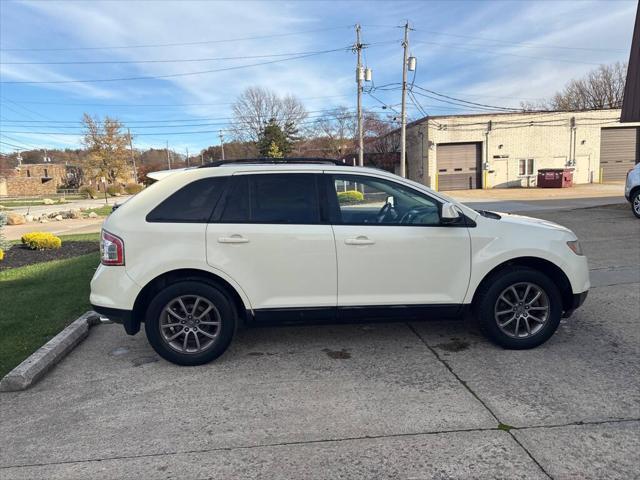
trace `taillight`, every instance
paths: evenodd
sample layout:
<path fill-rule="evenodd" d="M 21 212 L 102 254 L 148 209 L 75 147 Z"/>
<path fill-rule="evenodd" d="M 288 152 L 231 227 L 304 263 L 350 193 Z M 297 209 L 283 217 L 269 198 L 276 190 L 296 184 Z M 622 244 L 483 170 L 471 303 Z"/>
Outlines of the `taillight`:
<path fill-rule="evenodd" d="M 102 229 L 101 242 L 100 241 L 101 262 L 103 265 L 114 266 L 121 266 L 125 264 L 124 255 L 124 243 L 122 239 Z"/>

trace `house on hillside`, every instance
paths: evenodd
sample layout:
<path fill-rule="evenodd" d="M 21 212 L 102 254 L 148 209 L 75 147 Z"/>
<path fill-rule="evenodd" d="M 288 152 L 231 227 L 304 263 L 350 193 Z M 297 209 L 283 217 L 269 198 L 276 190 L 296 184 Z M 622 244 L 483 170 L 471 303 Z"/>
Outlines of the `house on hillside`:
<path fill-rule="evenodd" d="M 624 180 L 627 171 L 640 161 L 640 123 L 620 125 L 620 109 L 573 112 L 526 112 L 431 116 L 407 124 L 407 177 L 438 190 L 521 187 L 536 186 L 538 170 L 546 168 L 569 168 L 573 170 L 574 183 L 581 184 Z M 394 171 L 399 172 L 399 156 Z M 386 134 L 399 136 L 399 130 Z"/>

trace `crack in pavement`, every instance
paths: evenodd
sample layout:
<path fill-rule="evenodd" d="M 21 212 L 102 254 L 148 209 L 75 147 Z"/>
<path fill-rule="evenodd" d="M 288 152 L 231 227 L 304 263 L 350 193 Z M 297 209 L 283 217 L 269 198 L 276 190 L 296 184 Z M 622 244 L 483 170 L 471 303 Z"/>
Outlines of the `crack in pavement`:
<path fill-rule="evenodd" d="M 500 431 L 511 434 L 500 427 L 484 428 L 454 429 L 445 430 L 377 435 L 371 435 L 289 442 L 283 442 L 225 447 L 216 447 L 199 449 L 168 451 L 155 453 L 126 455 L 85 459 L 10 465 L 0 466 L 0 470 L 35 467 L 76 464 L 118 460 L 124 460 L 156 457 L 160 456 L 183 455 L 221 451 L 245 450 L 263 448 L 308 445 L 337 442 L 382 439 L 437 435 L 455 433 L 488 432 Z M 622 419 L 595 421 L 580 421 L 563 424 L 516 427 L 511 427 L 510 430 L 523 430 L 545 428 L 561 428 L 569 426 L 600 425 L 604 424 L 630 422 L 640 422 L 640 418 Z M 494 417 L 496 416 L 489 410 Z M 518 444 L 520 443 L 514 438 Z"/>
<path fill-rule="evenodd" d="M 501 427 L 504 425 L 497 416 L 479 396 L 453 369 L 439 354 L 434 348 L 430 346 L 414 327 L 410 323 L 406 323 L 407 327 L 415 334 L 424 345 L 447 369 L 470 394 L 491 414 L 498 424 L 496 428 L 507 432 L 511 437 L 547 477 L 552 480 L 553 478 L 533 455 L 515 436 L 511 431 L 511 428 L 505 430 Z"/>

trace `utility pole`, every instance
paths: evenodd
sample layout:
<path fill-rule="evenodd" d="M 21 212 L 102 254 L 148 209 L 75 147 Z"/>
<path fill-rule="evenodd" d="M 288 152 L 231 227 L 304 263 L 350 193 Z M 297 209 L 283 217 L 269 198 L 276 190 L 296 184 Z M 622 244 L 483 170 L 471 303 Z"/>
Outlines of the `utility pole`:
<path fill-rule="evenodd" d="M 354 46 L 357 56 L 356 78 L 357 86 L 357 119 L 358 141 L 358 165 L 362 167 L 364 163 L 363 158 L 363 132 L 362 109 L 362 82 L 364 78 L 364 74 L 361 62 L 361 56 L 362 46 L 360 36 L 361 28 L 359 24 L 356 24 L 355 28 L 356 32 L 356 42 Z"/>
<path fill-rule="evenodd" d="M 201 153 L 201 165 L 204 165 L 203 153 Z"/>
<path fill-rule="evenodd" d="M 406 169 L 406 101 L 407 79 L 408 56 L 409 46 L 409 22 L 407 20 L 404 26 L 404 39 L 402 43 L 404 49 L 403 56 L 402 85 L 401 114 L 401 145 L 400 168 L 400 175 L 406 178 L 407 174 Z"/>
<path fill-rule="evenodd" d="M 190 166 L 189 161 L 189 151 L 187 146 L 186 151 L 186 166 L 188 167 Z"/>
<path fill-rule="evenodd" d="M 127 130 L 128 134 L 129 143 L 130 149 L 130 153 L 133 170 L 135 183 L 138 183 L 137 167 L 136 166 L 134 151 L 132 145 L 132 139 L 129 127 Z"/>
<path fill-rule="evenodd" d="M 220 129 L 219 134 L 221 149 L 221 160 L 225 161 L 224 144 L 224 139 L 222 129 L 221 131 Z"/>
<path fill-rule="evenodd" d="M 168 169 L 171 169 L 170 155 L 169 152 L 168 139 L 166 142 L 166 155 L 168 167 Z"/>

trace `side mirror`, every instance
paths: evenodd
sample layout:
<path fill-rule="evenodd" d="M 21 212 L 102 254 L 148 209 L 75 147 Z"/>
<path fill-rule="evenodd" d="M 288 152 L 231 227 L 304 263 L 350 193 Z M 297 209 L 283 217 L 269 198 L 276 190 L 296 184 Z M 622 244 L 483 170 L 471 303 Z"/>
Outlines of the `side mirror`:
<path fill-rule="evenodd" d="M 449 224 L 456 223 L 461 217 L 461 215 L 455 204 L 448 202 L 442 205 L 441 220 L 441 224 Z"/>

